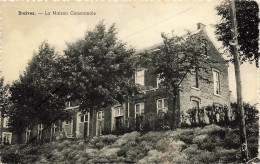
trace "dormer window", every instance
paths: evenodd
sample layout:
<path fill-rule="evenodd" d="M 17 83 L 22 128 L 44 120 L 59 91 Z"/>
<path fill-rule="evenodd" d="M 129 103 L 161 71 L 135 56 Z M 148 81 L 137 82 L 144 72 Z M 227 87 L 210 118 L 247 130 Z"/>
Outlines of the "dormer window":
<path fill-rule="evenodd" d="M 138 84 L 145 86 L 144 85 L 144 76 L 145 70 L 143 69 L 144 70 L 137 71 L 135 74 L 135 83 Z"/>

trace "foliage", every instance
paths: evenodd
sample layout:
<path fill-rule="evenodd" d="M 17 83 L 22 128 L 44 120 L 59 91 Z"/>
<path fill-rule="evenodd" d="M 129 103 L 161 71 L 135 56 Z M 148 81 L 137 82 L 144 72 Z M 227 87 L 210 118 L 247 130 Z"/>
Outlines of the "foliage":
<path fill-rule="evenodd" d="M 9 105 L 10 107 L 9 97 L 8 93 L 9 89 L 10 86 L 8 85 L 4 85 L 4 77 L 0 77 L 0 108 L 1 116 L 4 116 L 5 115 L 8 108 Z"/>
<path fill-rule="evenodd" d="M 259 49 L 258 43 L 259 37 L 259 31 L 258 27 L 259 21 L 259 9 L 258 5 L 256 1 L 245 1 L 235 0 L 236 15 L 238 31 L 238 41 L 240 58 L 241 62 L 248 61 L 254 61 L 256 62 L 256 66 L 258 67 Z M 216 36 L 217 34 L 217 40 L 222 41 L 224 48 L 225 46 L 229 52 L 231 49 L 229 42 L 231 39 L 232 41 L 231 34 L 231 24 L 230 11 L 228 1 L 222 1 L 222 3 L 216 7 L 217 13 L 217 14 L 221 16 L 221 20 L 215 26 L 216 30 L 215 31 Z"/>
<path fill-rule="evenodd" d="M 82 140 L 70 141 L 72 140 L 66 140 L 60 143 L 56 142 L 39 145 L 9 145 L 1 148 L 2 158 L 11 163 L 94 163 L 238 163 L 239 161 L 240 149 L 238 128 L 236 126 L 232 127 L 222 127 L 214 124 L 212 125 L 208 125 L 202 128 L 200 127 L 181 129 L 177 129 L 174 131 L 160 131 L 156 132 L 152 131 L 147 133 L 142 134 L 138 132 L 127 133 L 121 136 L 107 135 L 96 137 L 92 140 L 86 143 Z M 257 156 L 258 140 L 259 131 L 258 126 L 258 122 L 257 121 L 253 123 L 249 123 L 247 127 L 248 141 L 248 146 L 250 158 Z M 103 145 L 102 148 L 96 145 Z"/>
<path fill-rule="evenodd" d="M 133 84 L 130 83 L 129 80 L 135 72 L 134 61 L 132 58 L 135 50 L 126 48 L 126 44 L 118 40 L 117 34 L 117 30 L 114 24 L 107 29 L 105 25 L 102 21 L 92 31 L 88 31 L 83 39 L 77 41 L 77 42 L 68 44 L 67 48 L 64 52 L 65 56 L 63 60 L 62 75 L 65 80 L 66 93 L 70 98 L 72 100 L 80 100 L 80 110 L 84 112 L 105 108 L 113 104 L 121 103 L 131 96 L 138 92 L 138 88 Z"/>
<path fill-rule="evenodd" d="M 163 44 L 156 49 L 154 49 L 147 51 L 140 55 L 141 61 L 141 65 L 145 65 L 150 64 L 149 69 L 161 80 L 160 87 L 165 89 L 169 94 L 173 95 L 173 102 L 174 120 L 172 123 L 171 127 L 175 127 L 175 128 L 179 126 L 179 117 L 180 113 L 179 109 L 175 109 L 177 101 L 178 88 L 188 73 L 196 72 L 196 74 L 201 71 L 206 70 L 205 66 L 209 58 L 208 51 L 208 41 L 203 34 L 203 30 L 195 34 L 188 33 L 185 37 L 180 37 L 173 34 L 169 36 L 163 33 L 161 35 L 163 39 Z"/>
<path fill-rule="evenodd" d="M 238 125 L 239 123 L 239 118 L 240 116 L 237 108 L 237 103 L 231 103 L 231 108 L 229 109 L 227 106 L 217 106 L 215 105 L 203 107 L 199 109 L 195 108 L 190 109 L 186 111 L 182 111 L 181 114 L 181 126 L 184 127 L 204 126 L 208 124 L 229 125 Z M 255 107 L 251 106 L 250 104 L 244 103 L 245 114 L 246 122 L 250 122 L 254 121 L 257 117 L 258 111 Z M 230 114 L 229 115 L 229 110 L 230 110 Z"/>
<path fill-rule="evenodd" d="M 10 88 L 10 95 L 11 93 L 10 101 L 12 102 L 12 106 L 8 109 L 9 123 L 13 131 L 21 130 L 18 133 L 22 131 L 26 127 L 33 123 L 42 123 L 46 125 L 51 124 L 55 119 L 60 118 L 67 117 L 65 110 L 64 112 L 65 98 L 59 97 L 62 82 L 58 75 L 60 64 L 60 56 L 56 53 L 54 48 L 46 42 L 43 42 L 40 46 L 38 52 L 34 53 L 34 55 L 23 74 L 20 76 L 19 80 L 15 81 Z"/>
<path fill-rule="evenodd" d="M 159 114 L 149 113 L 148 113 L 144 115 L 140 124 L 140 131 L 143 132 L 154 131 L 163 130 L 167 130 L 171 129 L 172 125 L 172 123 L 171 121 L 173 117 L 173 113 L 171 112 L 167 112 L 165 113 L 163 112 Z"/>

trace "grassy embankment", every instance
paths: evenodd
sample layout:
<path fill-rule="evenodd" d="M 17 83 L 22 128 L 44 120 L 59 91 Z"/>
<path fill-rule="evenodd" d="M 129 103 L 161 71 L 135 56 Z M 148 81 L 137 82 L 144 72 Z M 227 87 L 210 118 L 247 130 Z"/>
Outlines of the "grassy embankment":
<path fill-rule="evenodd" d="M 196 128 L 178 129 L 174 131 L 149 132 L 145 134 L 137 132 L 128 133 L 122 136 L 110 135 L 106 135 L 99 137 L 95 137 L 88 140 L 65 140 L 61 142 L 48 143 L 41 145 L 18 145 L 6 146 L 0 150 L 2 153 L 2 162 L 38 163 L 110 163 L 108 162 L 117 163 L 190 163 L 234 163 L 239 162 L 239 151 L 240 147 L 239 136 L 239 132 L 238 128 L 221 127 L 216 125 L 209 125 L 202 128 Z M 258 141 L 258 122 L 255 123 L 248 125 L 247 129 L 249 153 L 250 158 L 257 157 Z"/>

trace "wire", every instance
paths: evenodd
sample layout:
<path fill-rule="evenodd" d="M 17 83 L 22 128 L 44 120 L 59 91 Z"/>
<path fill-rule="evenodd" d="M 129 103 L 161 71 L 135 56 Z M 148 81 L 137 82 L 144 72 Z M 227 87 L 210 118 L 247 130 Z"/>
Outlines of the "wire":
<path fill-rule="evenodd" d="M 159 22 L 149 26 L 145 28 L 130 35 L 124 38 L 125 39 L 129 38 L 137 34 L 146 30 L 155 26 L 164 22 L 177 16 L 181 14 L 186 12 L 192 8 L 189 8 L 185 10 L 170 17 L 163 20 Z"/>

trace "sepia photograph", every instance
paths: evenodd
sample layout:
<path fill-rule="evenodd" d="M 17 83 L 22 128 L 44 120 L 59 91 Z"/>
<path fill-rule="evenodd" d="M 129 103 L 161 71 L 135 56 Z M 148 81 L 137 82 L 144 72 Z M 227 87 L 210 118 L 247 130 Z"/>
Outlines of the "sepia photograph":
<path fill-rule="evenodd" d="M 73 164 L 120 163 L 157 164 L 230 163 L 240 163 L 255 164 L 260 163 L 259 142 L 259 51 L 259 2 L 250 0 L 95 0 L 0 0 L 0 163 L 64 163 Z"/>

